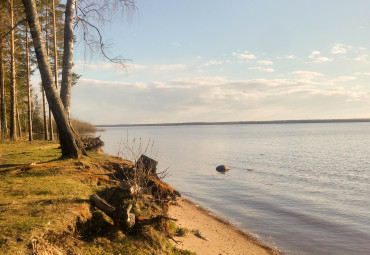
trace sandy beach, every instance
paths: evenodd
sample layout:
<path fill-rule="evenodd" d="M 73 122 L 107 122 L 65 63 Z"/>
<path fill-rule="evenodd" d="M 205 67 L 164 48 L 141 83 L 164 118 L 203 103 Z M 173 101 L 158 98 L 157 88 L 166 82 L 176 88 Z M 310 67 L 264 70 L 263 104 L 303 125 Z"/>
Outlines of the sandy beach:
<path fill-rule="evenodd" d="M 175 237 L 177 244 L 173 242 L 177 247 L 195 252 L 200 255 L 232 255 L 244 255 L 281 254 L 277 250 L 257 240 L 249 234 L 237 229 L 227 222 L 211 214 L 206 210 L 198 206 L 189 200 L 182 198 L 178 198 L 178 205 L 173 205 L 170 207 L 169 214 L 172 218 L 178 219 L 176 225 L 189 230 L 189 233 L 183 237 Z M 198 235 L 197 237 L 194 233 Z"/>

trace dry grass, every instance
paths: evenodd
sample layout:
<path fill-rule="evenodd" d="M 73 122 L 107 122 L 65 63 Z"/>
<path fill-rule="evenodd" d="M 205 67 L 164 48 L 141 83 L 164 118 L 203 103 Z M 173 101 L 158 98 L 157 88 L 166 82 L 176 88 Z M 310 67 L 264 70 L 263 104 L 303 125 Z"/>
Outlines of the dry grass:
<path fill-rule="evenodd" d="M 89 133 L 93 133 L 97 131 L 95 125 L 92 124 L 88 122 L 79 120 L 77 119 L 73 119 L 72 117 L 71 122 L 73 127 L 77 133 L 82 134 Z"/>
<path fill-rule="evenodd" d="M 118 184 L 107 177 L 112 162 L 123 164 L 130 163 L 107 155 L 91 152 L 90 156 L 77 160 L 70 159 L 66 160 L 59 159 L 61 152 L 57 143 L 45 141 L 36 141 L 32 142 L 0 142 L 0 254 L 31 254 L 33 249 L 38 248 L 38 254 L 192 254 L 192 253 L 174 248 L 166 238 L 166 234 L 149 227 L 139 234 L 126 235 L 114 228 L 110 222 L 102 216 L 102 224 L 95 227 L 96 233 L 86 233 L 77 227 L 86 225 L 100 212 L 92 212 L 88 199 L 90 195 L 108 190 Z M 144 207 L 142 214 L 146 215 Z"/>

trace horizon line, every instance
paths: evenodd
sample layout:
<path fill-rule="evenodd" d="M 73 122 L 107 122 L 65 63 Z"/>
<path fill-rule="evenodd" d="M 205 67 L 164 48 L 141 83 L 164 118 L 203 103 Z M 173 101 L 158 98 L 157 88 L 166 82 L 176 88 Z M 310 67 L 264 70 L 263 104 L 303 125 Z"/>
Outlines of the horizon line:
<path fill-rule="evenodd" d="M 311 123 L 342 123 L 349 122 L 347 123 L 354 122 L 370 122 L 370 118 L 354 118 L 350 119 L 313 119 L 291 120 L 280 120 L 258 121 L 234 121 L 212 122 L 186 122 L 164 123 L 158 123 L 136 124 L 102 124 L 94 125 L 97 127 L 123 127 L 146 126 L 175 126 L 208 125 L 231 125 L 254 124 L 288 124 Z"/>

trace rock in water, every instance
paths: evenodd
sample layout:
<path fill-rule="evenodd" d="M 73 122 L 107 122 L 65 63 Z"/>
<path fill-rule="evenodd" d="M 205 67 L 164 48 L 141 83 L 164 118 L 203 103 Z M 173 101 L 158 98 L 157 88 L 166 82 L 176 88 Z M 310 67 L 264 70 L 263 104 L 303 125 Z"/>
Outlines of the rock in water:
<path fill-rule="evenodd" d="M 230 170 L 231 169 L 227 166 L 225 165 L 221 165 L 216 167 L 216 171 L 223 173 L 224 173 Z"/>

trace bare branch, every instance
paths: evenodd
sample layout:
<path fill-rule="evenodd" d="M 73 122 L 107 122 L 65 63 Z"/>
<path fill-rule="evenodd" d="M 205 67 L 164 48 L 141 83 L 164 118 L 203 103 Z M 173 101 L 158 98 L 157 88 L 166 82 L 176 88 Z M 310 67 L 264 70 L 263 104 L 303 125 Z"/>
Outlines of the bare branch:
<path fill-rule="evenodd" d="M 86 20 L 79 17 L 77 17 L 78 21 L 82 22 L 83 30 L 83 38 L 85 42 L 88 46 L 92 48 L 96 48 L 97 45 L 99 48 L 104 58 L 108 59 L 110 62 L 120 64 L 124 66 L 124 62 L 128 61 L 128 59 L 125 59 L 119 56 L 115 57 L 111 58 L 113 57 L 108 56 L 107 49 L 107 45 L 104 43 L 102 35 L 98 27 L 92 24 Z M 89 32 L 89 31 L 88 27 L 92 28 L 98 36 L 98 40 L 97 41 L 94 36 L 93 38 Z"/>
<path fill-rule="evenodd" d="M 3 34 L 3 38 L 4 37 L 8 35 L 20 25 L 28 20 L 25 19 L 27 18 L 25 18 L 21 20 L 17 23 L 11 28 L 10 29 L 10 30 Z"/>
<path fill-rule="evenodd" d="M 129 20 L 132 18 L 132 14 L 136 11 L 135 0 L 77 0 L 76 7 L 76 18 L 74 28 L 78 27 L 80 29 L 82 38 L 90 53 L 99 51 L 104 58 L 111 62 L 121 64 L 124 68 L 124 63 L 131 60 L 120 57 L 122 56 L 111 57 L 108 48 L 111 46 L 103 40 L 103 36 L 100 30 L 100 25 L 111 22 L 114 16 L 120 14 L 125 14 Z M 85 49 L 85 55 L 86 53 L 86 47 Z"/>

